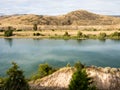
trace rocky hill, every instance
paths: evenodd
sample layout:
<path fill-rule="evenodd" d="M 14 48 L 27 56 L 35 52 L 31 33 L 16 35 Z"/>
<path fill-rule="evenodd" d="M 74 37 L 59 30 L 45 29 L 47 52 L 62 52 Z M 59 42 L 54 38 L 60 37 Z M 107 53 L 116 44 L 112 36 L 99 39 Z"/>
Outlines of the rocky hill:
<path fill-rule="evenodd" d="M 111 25 L 120 24 L 120 18 L 116 17 L 107 16 L 95 14 L 84 10 L 76 10 L 78 11 L 74 11 L 64 15 L 55 16 L 51 16 L 37 15 L 31 14 L 17 15 L 1 16 L 0 17 L 0 24 L 3 25 L 7 24 L 16 25 L 22 24 L 23 25 L 31 25 L 35 23 L 39 24 L 40 25 Z"/>
<path fill-rule="evenodd" d="M 69 83 L 71 79 L 72 75 L 75 70 L 75 69 L 70 67 L 67 67 L 63 68 L 50 75 L 45 77 L 41 79 L 38 79 L 34 81 L 32 81 L 29 83 L 31 87 L 31 90 L 67 90 Z M 120 90 L 120 69 L 116 68 L 112 68 L 108 67 L 104 68 L 98 67 L 89 67 L 86 69 L 89 76 L 93 78 L 94 82 L 94 83 L 97 87 L 100 90 Z"/>

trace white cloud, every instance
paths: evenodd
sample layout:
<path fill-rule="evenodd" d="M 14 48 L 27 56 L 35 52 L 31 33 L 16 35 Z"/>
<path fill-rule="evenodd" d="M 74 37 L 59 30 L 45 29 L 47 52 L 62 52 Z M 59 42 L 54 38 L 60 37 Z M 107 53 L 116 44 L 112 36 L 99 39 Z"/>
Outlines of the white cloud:
<path fill-rule="evenodd" d="M 106 14 L 120 14 L 120 0 L 113 0 L 115 1 L 111 0 L 1 0 L 0 3 L 1 4 L 0 7 L 0 12 L 7 14 L 27 13 L 42 14 L 47 14 L 51 15 L 60 14 L 66 13 L 70 11 L 79 9 L 83 9 L 95 12 L 95 13 Z"/>

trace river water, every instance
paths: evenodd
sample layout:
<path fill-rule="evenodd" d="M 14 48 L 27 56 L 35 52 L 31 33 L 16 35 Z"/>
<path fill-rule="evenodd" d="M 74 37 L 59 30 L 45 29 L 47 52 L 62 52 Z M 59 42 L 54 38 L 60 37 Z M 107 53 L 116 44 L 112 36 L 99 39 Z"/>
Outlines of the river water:
<path fill-rule="evenodd" d="M 45 39 L 0 39 L 0 76 L 5 76 L 5 73 L 8 68 L 11 67 L 11 62 L 13 61 L 17 63 L 23 71 L 24 71 L 25 75 L 29 76 L 37 71 L 39 64 L 44 63 L 48 63 L 55 67 L 59 67 L 66 66 L 67 63 L 70 63 L 72 66 L 76 61 L 80 61 L 84 64 L 89 65 L 93 65 L 105 67 L 120 67 L 120 40 L 88 40 L 63 40 Z"/>

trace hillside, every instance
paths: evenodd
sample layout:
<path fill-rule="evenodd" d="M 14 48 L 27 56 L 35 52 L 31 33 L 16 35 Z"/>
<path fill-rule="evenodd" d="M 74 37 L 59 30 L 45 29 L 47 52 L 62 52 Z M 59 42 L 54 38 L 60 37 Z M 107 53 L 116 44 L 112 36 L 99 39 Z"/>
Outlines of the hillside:
<path fill-rule="evenodd" d="M 67 68 L 62 68 L 54 73 L 41 79 L 38 79 L 34 81 L 32 81 L 29 83 L 31 87 L 31 90 L 67 90 L 72 75 L 75 70 L 76 69 L 69 67 L 65 67 Z M 86 70 L 90 77 L 92 77 L 94 81 L 94 83 L 97 87 L 98 89 L 103 90 L 120 90 L 120 69 L 107 67 L 106 68 L 96 67 L 88 67 Z"/>
<path fill-rule="evenodd" d="M 18 24 L 27 25 L 31 25 L 35 23 L 39 24 L 40 25 L 111 25 L 120 24 L 120 18 L 116 17 L 105 16 L 96 14 L 83 10 L 76 10 L 78 11 L 73 11 L 67 14 L 63 15 L 55 16 L 51 16 L 37 15 L 31 14 L 17 15 L 1 16 L 0 17 L 0 24 L 3 25 L 7 24 L 12 25 L 20 25 Z"/>

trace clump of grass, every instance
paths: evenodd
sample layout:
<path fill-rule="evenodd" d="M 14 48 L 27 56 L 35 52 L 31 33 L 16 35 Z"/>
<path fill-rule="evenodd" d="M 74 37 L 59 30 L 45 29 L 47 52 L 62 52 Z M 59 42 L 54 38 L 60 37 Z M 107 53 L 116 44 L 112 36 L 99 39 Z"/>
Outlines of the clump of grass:
<path fill-rule="evenodd" d="M 44 36 L 44 34 L 38 33 L 33 33 L 33 36 Z"/>

